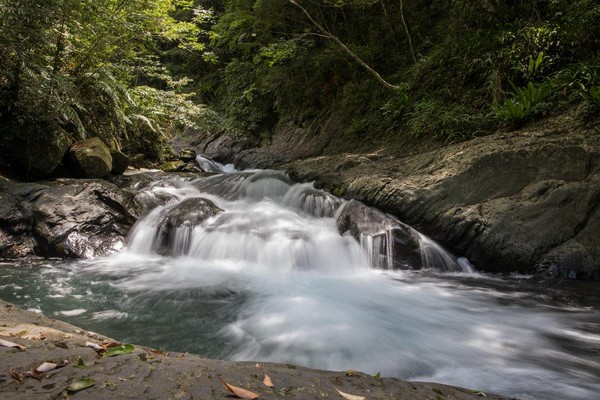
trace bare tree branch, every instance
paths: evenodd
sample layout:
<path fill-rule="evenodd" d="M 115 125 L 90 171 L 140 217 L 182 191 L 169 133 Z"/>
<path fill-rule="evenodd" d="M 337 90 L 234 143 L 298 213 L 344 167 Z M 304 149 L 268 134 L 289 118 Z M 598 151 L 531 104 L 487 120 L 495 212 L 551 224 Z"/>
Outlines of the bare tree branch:
<path fill-rule="evenodd" d="M 401 90 L 401 88 L 388 82 L 376 71 L 367 64 L 335 36 L 332 34 L 316 21 L 306 9 L 294 0 L 287 0 L 293 5 L 300 9 L 307 18 L 322 35 L 335 43 L 340 47 L 373 76 L 386 88 L 394 90 Z"/>
<path fill-rule="evenodd" d="M 416 64 L 417 60 L 415 54 L 410 33 L 404 16 L 403 7 L 403 1 L 399 0 L 400 6 L 400 14 L 404 28 L 408 41 L 409 47 L 412 57 L 414 63 Z"/>

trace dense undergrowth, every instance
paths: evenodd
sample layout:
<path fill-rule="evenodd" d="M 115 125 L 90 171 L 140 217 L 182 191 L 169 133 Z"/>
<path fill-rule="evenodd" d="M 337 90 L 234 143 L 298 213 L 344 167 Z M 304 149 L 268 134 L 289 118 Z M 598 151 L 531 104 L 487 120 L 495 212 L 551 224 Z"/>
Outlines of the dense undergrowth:
<path fill-rule="evenodd" d="M 357 139 L 384 136 L 392 140 L 399 137 L 445 142 L 460 141 L 507 126 L 515 127 L 577 107 L 582 124 L 597 127 L 600 110 L 600 4 L 595 0 L 417 0 L 411 1 L 365 0 L 269 0 L 104 0 L 92 2 L 81 0 L 0 0 L 0 132 L 5 150 L 34 139 L 38 135 L 68 134 L 73 139 L 99 135 L 109 146 L 159 160 L 168 137 L 190 128 L 196 132 L 224 129 L 233 134 L 253 138 L 257 144 L 268 144 L 276 126 L 289 122 L 303 126 L 335 113 L 343 125 L 334 127 Z M 389 84 L 387 88 L 374 76 L 374 70 Z"/>

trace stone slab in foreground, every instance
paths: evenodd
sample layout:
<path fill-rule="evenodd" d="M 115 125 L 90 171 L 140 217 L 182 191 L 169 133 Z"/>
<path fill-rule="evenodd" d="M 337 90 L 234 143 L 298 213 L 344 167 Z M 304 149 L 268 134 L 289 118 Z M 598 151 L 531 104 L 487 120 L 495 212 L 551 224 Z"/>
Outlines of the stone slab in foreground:
<path fill-rule="evenodd" d="M 0 347 L 0 399 L 61 399 L 65 398 L 90 399 L 223 399 L 234 398 L 218 380 L 222 379 L 232 385 L 244 388 L 260 395 L 259 399 L 343 399 L 336 390 L 370 399 L 469 399 L 482 398 L 473 391 L 432 383 L 405 382 L 394 378 L 378 378 L 362 373 L 351 373 L 313 370 L 291 365 L 264 363 L 244 362 L 231 362 L 207 359 L 196 355 L 175 353 L 154 354 L 150 348 L 136 346 L 133 353 L 111 357 L 99 357 L 94 349 L 84 346 L 86 342 L 100 343 L 111 339 L 41 315 L 23 310 L 0 299 L 0 338 L 28 347 L 23 351 L 12 348 Z M 70 362 L 63 368 L 52 370 L 39 380 L 25 376 L 25 372 L 34 370 L 44 362 L 62 363 L 64 359 Z M 85 378 L 91 378 L 96 382 L 93 387 L 74 393 L 68 393 L 65 389 L 74 382 Z M 262 382 L 264 372 L 273 380 L 274 388 L 266 387 Z M 22 377 L 22 383 L 10 375 L 11 369 Z M 498 396 L 486 394 L 488 399 L 503 399 Z M 77 367 L 80 358 L 86 367 Z"/>

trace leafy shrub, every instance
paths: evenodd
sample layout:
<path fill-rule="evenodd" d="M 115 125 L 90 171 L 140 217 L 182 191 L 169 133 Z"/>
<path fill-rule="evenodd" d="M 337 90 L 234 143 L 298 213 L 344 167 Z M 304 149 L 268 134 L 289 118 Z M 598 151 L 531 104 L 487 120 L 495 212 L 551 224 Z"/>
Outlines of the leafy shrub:
<path fill-rule="evenodd" d="M 501 105 L 496 107 L 496 111 L 499 117 L 508 122 L 516 122 L 521 121 L 529 117 L 534 115 L 543 110 L 543 102 L 550 92 L 550 86 L 545 84 L 541 84 L 536 87 L 531 81 L 527 86 L 521 88 L 513 85 L 513 89 L 511 98 L 505 100 Z"/>

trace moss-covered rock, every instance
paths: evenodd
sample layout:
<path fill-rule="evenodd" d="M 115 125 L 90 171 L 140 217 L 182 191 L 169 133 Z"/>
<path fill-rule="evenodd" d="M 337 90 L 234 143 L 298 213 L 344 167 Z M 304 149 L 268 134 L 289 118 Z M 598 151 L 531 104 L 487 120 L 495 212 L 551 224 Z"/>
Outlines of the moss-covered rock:
<path fill-rule="evenodd" d="M 160 169 L 166 172 L 175 172 L 182 171 L 183 167 L 187 164 L 184 161 L 180 160 L 174 160 L 170 161 L 167 161 L 162 164 L 161 165 Z"/>
<path fill-rule="evenodd" d="M 77 176 L 89 178 L 100 178 L 109 175 L 112 169 L 112 157 L 109 148 L 98 137 L 94 137 L 81 141 L 77 142 L 71 146 L 69 152 L 71 168 Z"/>
<path fill-rule="evenodd" d="M 34 134 L 29 132 L 16 132 L 9 134 L 3 132 L 6 137 L 5 142 L 0 145 L 0 150 L 3 154 L 3 165 L 18 170 L 21 174 L 30 178 L 39 178 L 48 176 L 60 165 L 72 142 L 70 136 L 63 130 L 57 129 L 52 131 L 48 130 L 40 130 Z"/>

